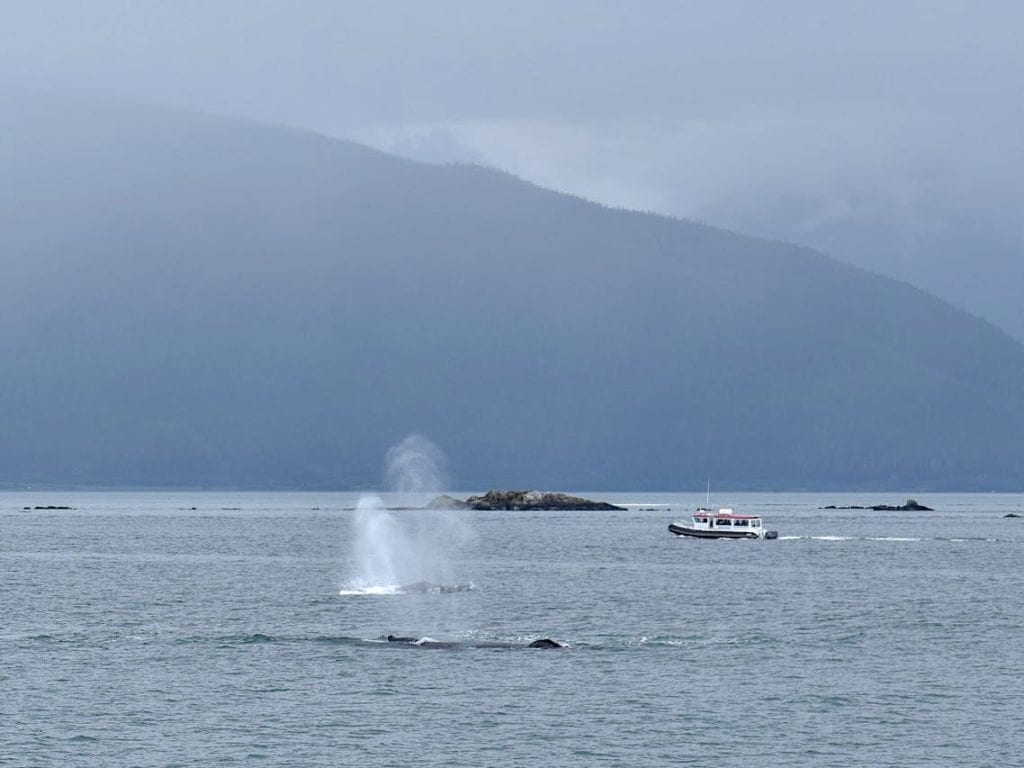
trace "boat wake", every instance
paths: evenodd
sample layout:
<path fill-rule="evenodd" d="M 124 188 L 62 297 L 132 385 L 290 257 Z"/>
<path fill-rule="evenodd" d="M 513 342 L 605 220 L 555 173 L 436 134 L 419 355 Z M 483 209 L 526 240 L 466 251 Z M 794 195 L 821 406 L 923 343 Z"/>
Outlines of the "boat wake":
<path fill-rule="evenodd" d="M 996 538 L 980 537 L 914 537 L 870 536 L 846 536 L 823 535 L 819 536 L 778 536 L 779 541 L 823 541 L 836 542 L 859 541 L 886 542 L 922 542 L 933 541 L 956 542 L 997 542 L 1002 540 Z"/>
<path fill-rule="evenodd" d="M 852 536 L 821 535 L 823 536 L 779 536 L 780 541 L 786 540 L 793 541 L 801 540 L 830 541 L 840 542 L 847 541 L 876 541 L 911 542 L 922 541 L 925 539 L 918 537 L 884 537 Z"/>

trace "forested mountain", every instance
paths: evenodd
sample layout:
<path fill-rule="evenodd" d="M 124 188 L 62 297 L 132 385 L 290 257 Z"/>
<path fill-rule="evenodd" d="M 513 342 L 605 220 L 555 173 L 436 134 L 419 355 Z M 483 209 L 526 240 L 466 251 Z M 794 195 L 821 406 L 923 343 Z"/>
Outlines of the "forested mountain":
<path fill-rule="evenodd" d="M 954 194 L 940 188 L 930 197 L 899 202 L 878 198 L 862 200 L 852 193 L 839 198 L 853 197 L 860 205 L 839 203 L 812 195 L 794 196 L 776 192 L 774 199 L 731 201 L 703 213 L 706 219 L 746 233 L 802 243 L 851 264 L 910 283 L 995 324 L 1019 340 L 1024 340 L 1024 307 L 1019 296 L 1024 280 L 1024 238 L 1011 202 L 1018 197 L 1008 190 L 959 208 Z M 878 181 L 882 188 L 902 188 L 898 178 Z"/>
<path fill-rule="evenodd" d="M 1024 347 L 992 326 L 910 286 L 839 263 L 809 249 L 744 237 L 689 222 L 601 207 L 476 166 L 428 166 L 308 133 L 255 123 L 139 107 L 7 95 L 0 99 L 0 244 L 0 483 L 350 488 L 379 485 L 384 451 L 411 431 L 425 433 L 445 451 L 458 487 L 518 486 L 557 489 L 669 489 L 697 487 L 710 475 L 720 488 L 1021 488 L 1024 484 Z"/>

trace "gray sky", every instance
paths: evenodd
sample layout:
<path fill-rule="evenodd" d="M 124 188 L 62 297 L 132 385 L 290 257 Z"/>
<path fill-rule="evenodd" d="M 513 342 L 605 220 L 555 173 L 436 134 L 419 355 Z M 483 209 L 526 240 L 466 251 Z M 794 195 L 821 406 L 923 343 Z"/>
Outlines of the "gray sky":
<path fill-rule="evenodd" d="M 501 167 L 532 180 L 610 204 L 658 211 L 828 247 L 851 259 L 865 249 L 863 238 L 881 229 L 894 231 L 866 265 L 906 277 L 954 220 L 1020 243 L 1024 181 L 1021 85 L 1024 81 L 1024 4 L 1013 2 L 655 2 L 400 2 L 386 3 L 228 1 L 94 2 L 6 2 L 0 5 L 0 86 L 86 89 L 125 98 L 299 125 L 427 160 L 469 160 Z"/>
<path fill-rule="evenodd" d="M 853 106 L 946 112 L 1014 99 L 1022 70 L 1019 32 L 1024 15 L 1018 3 L 919 2 L 831 3 L 783 1 L 770 3 L 600 2 L 420 2 L 386 3 L 218 1 L 144 2 L 5 2 L 0 10 L 0 38 L 5 78 L 20 82 L 82 86 L 326 127 L 377 121 L 399 123 L 447 120 L 547 119 L 592 121 L 680 116 L 727 117 L 753 109 L 829 111 Z"/>

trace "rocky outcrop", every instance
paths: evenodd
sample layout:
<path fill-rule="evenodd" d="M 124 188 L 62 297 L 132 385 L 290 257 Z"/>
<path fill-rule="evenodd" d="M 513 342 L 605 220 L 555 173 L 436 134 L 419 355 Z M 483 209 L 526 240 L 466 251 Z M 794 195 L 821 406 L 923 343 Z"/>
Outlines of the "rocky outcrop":
<path fill-rule="evenodd" d="M 476 510 L 554 510 L 625 511 L 624 508 L 607 503 L 559 493 L 551 493 L 536 491 L 506 490 L 491 490 L 481 496 L 470 497 L 465 502 L 469 508 Z"/>
<path fill-rule="evenodd" d="M 471 497 L 464 501 L 448 495 L 438 496 L 426 505 L 426 509 L 460 510 L 460 509 L 521 511 L 526 510 L 597 510 L 624 511 L 624 508 L 606 503 L 560 493 L 551 493 L 536 491 L 502 490 L 491 490 L 483 495 Z"/>
<path fill-rule="evenodd" d="M 914 499 L 907 499 L 903 505 L 898 506 L 880 505 L 872 506 L 871 509 L 875 511 L 934 511 L 933 509 L 924 505 L 920 504 Z"/>
<path fill-rule="evenodd" d="M 826 510 L 861 510 L 884 511 L 935 511 L 931 508 L 920 504 L 914 499 L 909 499 L 902 505 L 896 506 L 883 504 L 870 506 L 839 506 L 831 505 L 819 508 Z"/>

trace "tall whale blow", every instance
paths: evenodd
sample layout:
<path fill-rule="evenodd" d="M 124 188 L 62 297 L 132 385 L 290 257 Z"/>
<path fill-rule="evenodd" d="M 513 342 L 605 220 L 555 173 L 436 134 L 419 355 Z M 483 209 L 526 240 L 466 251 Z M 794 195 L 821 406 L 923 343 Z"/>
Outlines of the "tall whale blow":
<path fill-rule="evenodd" d="M 387 451 L 385 462 L 385 478 L 399 504 L 390 510 L 378 494 L 365 494 L 359 499 L 353 518 L 350 562 L 354 571 L 341 590 L 341 594 L 391 594 L 410 591 L 427 592 L 451 592 L 470 587 L 455 580 L 451 560 L 455 551 L 470 540 L 471 532 L 467 524 L 456 512 L 408 508 L 422 505 L 425 498 L 445 489 L 447 478 L 444 453 L 426 437 L 414 433 Z"/>

